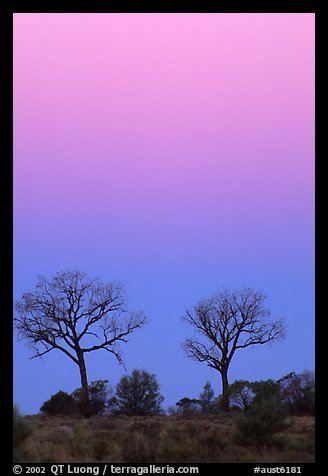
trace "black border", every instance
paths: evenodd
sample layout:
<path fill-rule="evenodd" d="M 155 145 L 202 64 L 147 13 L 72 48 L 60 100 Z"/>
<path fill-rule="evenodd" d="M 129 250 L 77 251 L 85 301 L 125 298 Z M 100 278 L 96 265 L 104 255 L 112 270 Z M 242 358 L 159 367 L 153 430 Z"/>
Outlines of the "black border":
<path fill-rule="evenodd" d="M 0 133 L 1 181 L 0 185 L 1 201 L 1 255 L 5 265 L 2 269 L 2 285 L 3 291 L 1 329 L 0 361 L 2 365 L 2 377 L 1 408 L 4 421 L 1 426 L 3 435 L 2 439 L 4 443 L 3 452 L 6 462 L 12 457 L 12 422 L 13 400 L 13 339 L 12 316 L 13 288 L 13 140 L 12 136 L 13 112 L 12 104 L 13 90 L 13 84 L 12 37 L 12 28 L 11 13 L 7 7 L 4 11 L 0 5 L 0 40 L 1 62 L 1 96 L 0 100 L 1 114 Z"/>
<path fill-rule="evenodd" d="M 128 2 L 104 0 L 95 0 L 91 2 L 77 2 L 73 0 L 51 0 L 44 2 L 37 0 L 28 1 L 24 0 L 4 0 L 6 10 L 12 13 L 84 13 L 160 13 L 260 13 L 313 13 L 318 12 L 320 1 L 298 0 L 270 0 L 265 1 L 255 0 L 247 2 L 234 2 L 226 0 L 218 2 L 208 1 L 196 2 L 184 0 L 150 3 L 132 2 L 129 4 Z"/>
<path fill-rule="evenodd" d="M 0 19 L 1 83 L 1 100 L 0 154 L 2 167 L 0 188 L 1 198 L 1 253 L 5 260 L 5 264 L 2 282 L 4 301 L 2 308 L 1 334 L 2 340 L 0 347 L 2 367 L 2 389 L 1 396 L 3 400 L 1 407 L 2 413 L 9 421 L 1 423 L 3 436 L 2 447 L 5 462 L 9 470 L 8 474 L 12 474 L 12 414 L 13 392 L 13 342 L 12 315 L 13 291 L 13 126 L 13 14 L 19 13 L 164 13 L 311 13 L 315 14 L 315 36 L 316 46 L 315 83 L 316 87 L 315 108 L 316 135 L 315 140 L 316 157 L 315 161 L 316 203 L 315 207 L 316 225 L 315 259 L 316 265 L 316 282 L 315 289 L 316 315 L 322 293 L 319 293 L 317 282 L 322 266 L 318 266 L 319 251 L 318 226 L 317 220 L 319 204 L 324 198 L 323 194 L 319 195 L 318 184 L 323 177 L 318 166 L 320 147 L 320 138 L 318 133 L 319 119 L 319 107 L 322 102 L 321 94 L 323 90 L 322 83 L 323 72 L 319 61 L 322 38 L 320 34 L 323 30 L 325 17 L 321 10 L 323 2 L 315 1 L 294 1 L 290 0 L 262 1 L 255 0 L 238 4 L 234 2 L 202 2 L 198 4 L 188 1 L 164 2 L 160 4 L 129 5 L 125 2 L 103 1 L 96 0 L 86 3 L 68 0 L 49 0 L 45 2 L 20 0 L 14 1 L 3 0 L 0 4 Z M 326 392 L 322 388 L 320 376 L 323 372 L 322 353 L 320 358 L 318 319 L 316 317 L 316 359 L 317 415 L 325 405 L 320 403 Z M 316 417 L 316 464 L 310 464 L 311 473 L 323 459 L 320 436 L 324 434 L 323 418 Z M 247 467 L 255 465 L 238 464 L 242 474 L 247 474 Z M 200 475 L 202 471 L 203 463 L 200 468 Z M 220 468 L 220 464 L 212 465 Z M 267 468 L 273 465 L 265 464 Z M 224 465 L 228 469 L 231 465 Z M 237 469 L 235 463 L 233 469 Z"/>

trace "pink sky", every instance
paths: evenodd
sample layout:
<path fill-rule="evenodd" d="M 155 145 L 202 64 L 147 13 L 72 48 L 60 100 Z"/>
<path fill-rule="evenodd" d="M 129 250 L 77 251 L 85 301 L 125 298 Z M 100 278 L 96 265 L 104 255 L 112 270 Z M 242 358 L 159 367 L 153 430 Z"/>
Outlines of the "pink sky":
<path fill-rule="evenodd" d="M 173 263 L 179 271 L 175 289 L 198 273 L 209 283 L 212 278 L 223 284 L 234 284 L 234 278 L 266 288 L 279 303 L 279 292 L 294 281 L 300 283 L 294 296 L 308 296 L 307 307 L 312 310 L 312 297 L 314 230 L 314 14 L 14 14 L 14 198 L 16 287 L 21 293 L 37 273 L 52 272 L 74 264 L 96 275 L 106 272 L 106 262 L 128 282 L 132 274 L 131 263 L 143 261 L 148 270 Z M 304 337 L 313 317 L 304 307 Z M 195 263 L 193 273 L 182 271 L 186 263 Z M 192 295 L 191 301 L 206 296 L 207 290 L 204 286 L 204 295 Z M 147 286 L 147 275 L 138 278 Z M 158 276 L 157 288 L 163 284 Z"/>
<path fill-rule="evenodd" d="M 249 207 L 257 217 L 264 213 L 273 218 L 277 210 L 286 213 L 285 220 L 293 219 L 287 209 L 292 205 L 294 213 L 304 213 L 304 203 L 311 210 L 310 196 L 314 184 L 308 175 L 313 173 L 313 53 L 310 39 L 313 34 L 313 15 L 221 14 L 106 14 L 56 14 L 20 15 L 15 15 L 15 113 L 16 189 L 24 204 L 34 208 L 41 201 L 48 210 L 72 199 L 78 208 L 93 206 L 103 200 L 119 200 L 115 208 L 120 214 L 133 196 L 133 206 L 139 205 L 141 213 L 148 213 L 149 200 L 159 215 L 170 213 L 170 220 L 181 220 L 196 193 L 200 214 L 212 213 L 214 203 L 225 211 L 224 203 L 239 215 L 244 215 L 244 207 Z M 29 175 L 38 179 L 31 192 Z M 60 188 L 62 194 L 52 194 Z M 298 180 L 290 180 L 296 174 Z"/>

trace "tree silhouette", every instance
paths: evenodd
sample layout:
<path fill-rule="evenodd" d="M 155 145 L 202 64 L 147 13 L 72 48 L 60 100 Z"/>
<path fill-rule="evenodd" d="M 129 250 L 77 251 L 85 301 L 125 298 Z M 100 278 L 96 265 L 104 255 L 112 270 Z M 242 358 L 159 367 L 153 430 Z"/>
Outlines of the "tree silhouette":
<path fill-rule="evenodd" d="M 85 358 L 85 354 L 99 350 L 105 350 L 110 353 L 124 366 L 119 343 L 126 343 L 128 335 L 145 324 L 145 315 L 141 312 L 131 312 L 127 310 L 125 294 L 122 285 L 116 282 L 102 283 L 98 278 L 90 279 L 83 273 L 79 271 L 68 271 L 55 274 L 51 279 L 40 275 L 34 291 L 24 293 L 20 301 L 16 301 L 14 323 L 20 338 L 27 339 L 30 344 L 34 354 L 32 358 L 40 357 L 55 349 L 59 350 L 72 360 L 79 368 L 82 390 L 81 398 L 83 412 L 87 417 L 89 413 L 89 392 Z"/>
<path fill-rule="evenodd" d="M 284 325 L 282 320 L 270 321 L 270 311 L 264 307 L 265 296 L 261 293 L 250 288 L 232 291 L 226 289 L 210 298 L 199 302 L 191 311 L 187 310 L 183 319 L 192 326 L 200 335 L 202 339 L 190 338 L 185 341 L 184 348 L 188 356 L 199 362 L 203 362 L 220 373 L 222 382 L 222 395 L 220 401 L 222 411 L 229 411 L 229 394 L 228 371 L 233 357 L 237 349 L 243 349 L 254 345 L 271 343 L 284 336 Z"/>

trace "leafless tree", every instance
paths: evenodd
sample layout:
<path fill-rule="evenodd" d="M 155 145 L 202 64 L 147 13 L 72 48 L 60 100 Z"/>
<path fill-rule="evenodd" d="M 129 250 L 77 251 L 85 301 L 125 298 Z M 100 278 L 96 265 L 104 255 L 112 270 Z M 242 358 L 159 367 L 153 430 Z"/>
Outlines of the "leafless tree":
<path fill-rule="evenodd" d="M 236 350 L 259 344 L 271 343 L 283 337 L 285 328 L 283 320 L 271 320 L 269 310 L 264 307 L 265 296 L 261 293 L 249 288 L 233 291 L 226 289 L 209 299 L 200 301 L 191 311 L 187 310 L 183 318 L 188 323 L 197 331 L 201 338 L 190 338 L 185 341 L 184 348 L 188 356 L 199 362 L 203 362 L 220 373 L 222 382 L 221 410 L 229 412 L 229 395 L 228 370 Z"/>
<path fill-rule="evenodd" d="M 82 390 L 82 411 L 87 417 L 89 405 L 89 393 L 85 357 L 87 353 L 103 349 L 112 354 L 120 364 L 124 365 L 119 344 L 127 342 L 127 337 L 135 330 L 142 327 L 145 322 L 145 315 L 141 312 L 131 312 L 127 310 L 125 293 L 122 285 L 116 282 L 102 283 L 98 278 L 90 279 L 83 273 L 79 271 L 69 271 L 58 273 L 50 278 L 40 276 L 33 292 L 25 292 L 15 306 L 14 324 L 20 338 L 26 339 L 30 344 L 33 351 L 33 358 L 40 357 L 55 349 L 60 350 L 78 366 L 80 374 Z"/>

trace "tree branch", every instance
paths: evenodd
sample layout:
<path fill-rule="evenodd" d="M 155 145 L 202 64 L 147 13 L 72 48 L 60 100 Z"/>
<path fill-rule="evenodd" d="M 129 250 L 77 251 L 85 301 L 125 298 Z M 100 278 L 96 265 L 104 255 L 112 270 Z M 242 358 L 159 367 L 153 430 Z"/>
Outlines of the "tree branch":
<path fill-rule="evenodd" d="M 18 337 L 29 341 L 35 354 L 33 358 L 40 357 L 55 349 L 60 350 L 77 364 L 80 362 L 81 352 L 89 352 L 104 349 L 113 354 L 119 362 L 124 365 L 119 351 L 116 347 L 119 342 L 127 342 L 126 337 L 145 323 L 144 313 L 128 313 L 126 308 L 124 291 L 122 285 L 114 282 L 105 284 L 96 279 L 87 279 L 85 275 L 77 271 L 58 273 L 51 279 L 40 276 L 35 291 L 23 294 L 21 300 L 16 302 L 14 324 L 18 332 Z M 81 347 L 81 340 L 86 337 L 85 345 Z M 96 343 L 89 342 L 96 338 Z"/>
<path fill-rule="evenodd" d="M 265 296 L 260 292 L 247 288 L 238 291 L 230 291 L 226 289 L 207 300 L 203 300 L 191 310 L 187 310 L 183 318 L 189 324 L 202 336 L 203 341 L 198 341 L 194 339 L 189 339 L 184 343 L 184 348 L 188 356 L 200 362 L 205 362 L 210 366 L 220 371 L 228 368 L 236 349 L 273 342 L 284 337 L 284 324 L 283 320 L 271 321 L 269 310 L 264 307 Z"/>

